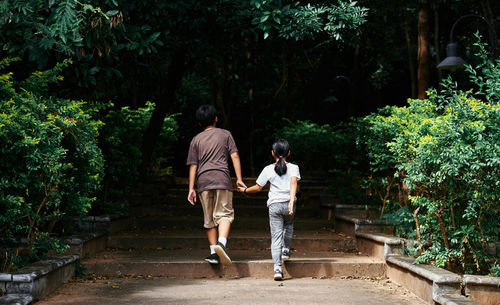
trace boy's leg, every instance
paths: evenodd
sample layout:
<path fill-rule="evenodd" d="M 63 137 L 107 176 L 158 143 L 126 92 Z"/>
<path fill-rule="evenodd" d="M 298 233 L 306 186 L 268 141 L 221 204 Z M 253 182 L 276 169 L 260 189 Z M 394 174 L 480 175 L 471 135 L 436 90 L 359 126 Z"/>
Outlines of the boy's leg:
<path fill-rule="evenodd" d="M 274 269 L 281 269 L 282 261 L 281 256 L 281 252 L 283 240 L 283 219 L 281 203 L 274 203 L 269 206 L 269 218 L 271 237 L 271 252 L 273 260 L 274 265 Z"/>
<path fill-rule="evenodd" d="M 228 220 L 224 219 L 220 221 L 218 227 L 218 231 L 219 237 L 223 237 L 223 238 L 227 239 L 229 235 L 231 224 L 232 223 Z"/>
<path fill-rule="evenodd" d="M 233 195 L 232 191 L 228 190 L 215 190 L 214 196 L 214 201 L 213 218 L 214 222 L 218 227 L 219 237 L 228 238 L 232 221 L 234 220 L 234 212 L 232 199 Z"/>
<path fill-rule="evenodd" d="M 217 228 L 215 222 L 213 221 L 214 199 L 214 193 L 211 189 L 200 193 L 199 196 L 201 205 L 202 205 L 204 217 L 204 225 L 207 238 L 209 242 L 210 255 L 204 259 L 212 264 L 219 264 L 219 259 L 215 252 L 214 248 L 217 243 Z"/>
<path fill-rule="evenodd" d="M 213 190 L 208 190 L 200 193 L 199 196 L 201 204 L 203 209 L 204 219 L 204 227 L 206 231 L 207 238 L 210 245 L 215 245 L 217 242 L 217 228 L 215 222 L 213 221 L 214 201 L 215 198 Z"/>
<path fill-rule="evenodd" d="M 206 234 L 210 245 L 215 245 L 217 242 L 217 228 L 215 227 L 211 228 L 206 228 Z"/>
<path fill-rule="evenodd" d="M 231 265 L 232 262 L 226 250 L 226 244 L 230 229 L 231 224 L 234 219 L 234 211 L 232 203 L 232 191 L 228 190 L 215 190 L 215 204 L 214 208 L 213 215 L 214 222 L 218 225 L 218 229 L 219 235 L 218 242 L 214 249 L 221 259 L 221 262 L 225 265 Z"/>

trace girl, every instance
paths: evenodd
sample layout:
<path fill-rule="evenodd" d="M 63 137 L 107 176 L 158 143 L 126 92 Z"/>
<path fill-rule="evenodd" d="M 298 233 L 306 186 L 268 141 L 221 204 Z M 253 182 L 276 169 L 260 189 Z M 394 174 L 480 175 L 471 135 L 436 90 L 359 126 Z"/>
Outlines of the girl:
<path fill-rule="evenodd" d="M 286 159 L 290 154 L 288 141 L 280 139 L 273 144 L 271 153 L 275 160 L 275 163 L 269 165 L 264 168 L 258 177 L 254 186 L 248 188 L 244 187 L 238 187 L 238 191 L 245 194 L 250 193 L 258 193 L 270 181 L 270 186 L 267 204 L 269 211 L 269 216 L 271 236 L 271 250 L 274 266 L 274 280 L 283 280 L 282 264 L 282 260 L 288 260 L 290 253 L 290 246 L 292 241 L 295 205 L 297 186 L 297 182 L 300 178 L 299 168 L 297 165 L 287 162 Z"/>

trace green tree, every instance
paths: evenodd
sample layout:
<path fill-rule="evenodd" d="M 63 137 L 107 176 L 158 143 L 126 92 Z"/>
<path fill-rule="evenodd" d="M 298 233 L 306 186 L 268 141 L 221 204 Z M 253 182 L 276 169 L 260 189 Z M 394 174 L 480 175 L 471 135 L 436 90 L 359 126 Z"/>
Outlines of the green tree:
<path fill-rule="evenodd" d="M 12 73 L 5 73 L 0 76 L 0 148 L 2 159 L 0 167 L 0 233 L 1 239 L 27 240 L 29 249 L 37 255 L 50 245 L 62 250 L 59 243 L 48 238 L 49 233 L 53 233 L 56 226 L 65 215 L 84 215 L 90 210 L 103 176 L 103 160 L 101 151 L 97 144 L 98 131 L 102 123 L 95 119 L 95 110 L 84 102 L 64 99 L 47 95 L 47 88 L 49 84 L 60 80 L 59 73 L 70 61 L 66 61 L 47 71 L 37 71 L 22 82 L 13 80 Z M 0 62 L 0 69 L 4 69 L 11 60 L 5 59 Z"/>

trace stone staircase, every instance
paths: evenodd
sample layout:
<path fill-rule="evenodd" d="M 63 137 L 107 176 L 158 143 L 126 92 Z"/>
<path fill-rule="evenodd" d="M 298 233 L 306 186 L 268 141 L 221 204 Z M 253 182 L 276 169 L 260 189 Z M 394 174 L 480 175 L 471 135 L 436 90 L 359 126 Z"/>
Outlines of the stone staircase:
<path fill-rule="evenodd" d="M 203 260 L 209 253 L 207 240 L 203 228 L 202 209 L 198 202 L 193 208 L 187 201 L 187 179 L 156 179 L 138 187 L 138 192 L 130 199 L 130 216 L 128 229 L 108 236 L 106 243 L 106 250 L 84 260 L 89 272 L 104 276 L 134 275 L 139 276 L 160 276 L 194 278 L 243 277 L 272 278 L 273 266 L 271 258 L 268 214 L 266 205 L 267 191 L 246 196 L 234 192 L 235 221 L 232 225 L 227 247 L 233 262 L 233 266 L 211 265 Z M 292 246 L 291 260 L 284 264 L 285 277 L 302 277 L 319 278 L 344 276 L 349 277 L 385 277 L 385 262 L 376 258 L 358 254 L 355 238 L 334 231 L 334 219 L 328 219 L 325 211 L 321 210 L 318 198 L 325 185 L 319 180 L 309 180 L 305 179 L 301 181 Z M 249 187 L 255 183 L 255 179 L 247 178 L 245 182 Z"/>

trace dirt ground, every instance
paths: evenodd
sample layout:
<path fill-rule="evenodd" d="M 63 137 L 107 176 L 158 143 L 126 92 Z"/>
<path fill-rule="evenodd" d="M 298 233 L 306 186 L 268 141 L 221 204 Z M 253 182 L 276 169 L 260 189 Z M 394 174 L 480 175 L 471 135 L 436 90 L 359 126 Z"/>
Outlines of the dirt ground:
<path fill-rule="evenodd" d="M 143 277 L 95 278 L 89 277 L 85 279 L 73 280 L 53 293 L 44 300 L 37 303 L 38 305 L 67 304 L 77 305 L 104 304 L 114 305 L 137 304 L 302 304 L 345 304 L 398 305 L 405 304 L 409 305 L 426 304 L 424 301 L 405 289 L 387 279 L 353 278 L 340 278 L 326 279 L 308 278 L 286 279 L 280 283 L 272 279 L 242 278 L 226 279 L 185 279 L 158 277 Z"/>

